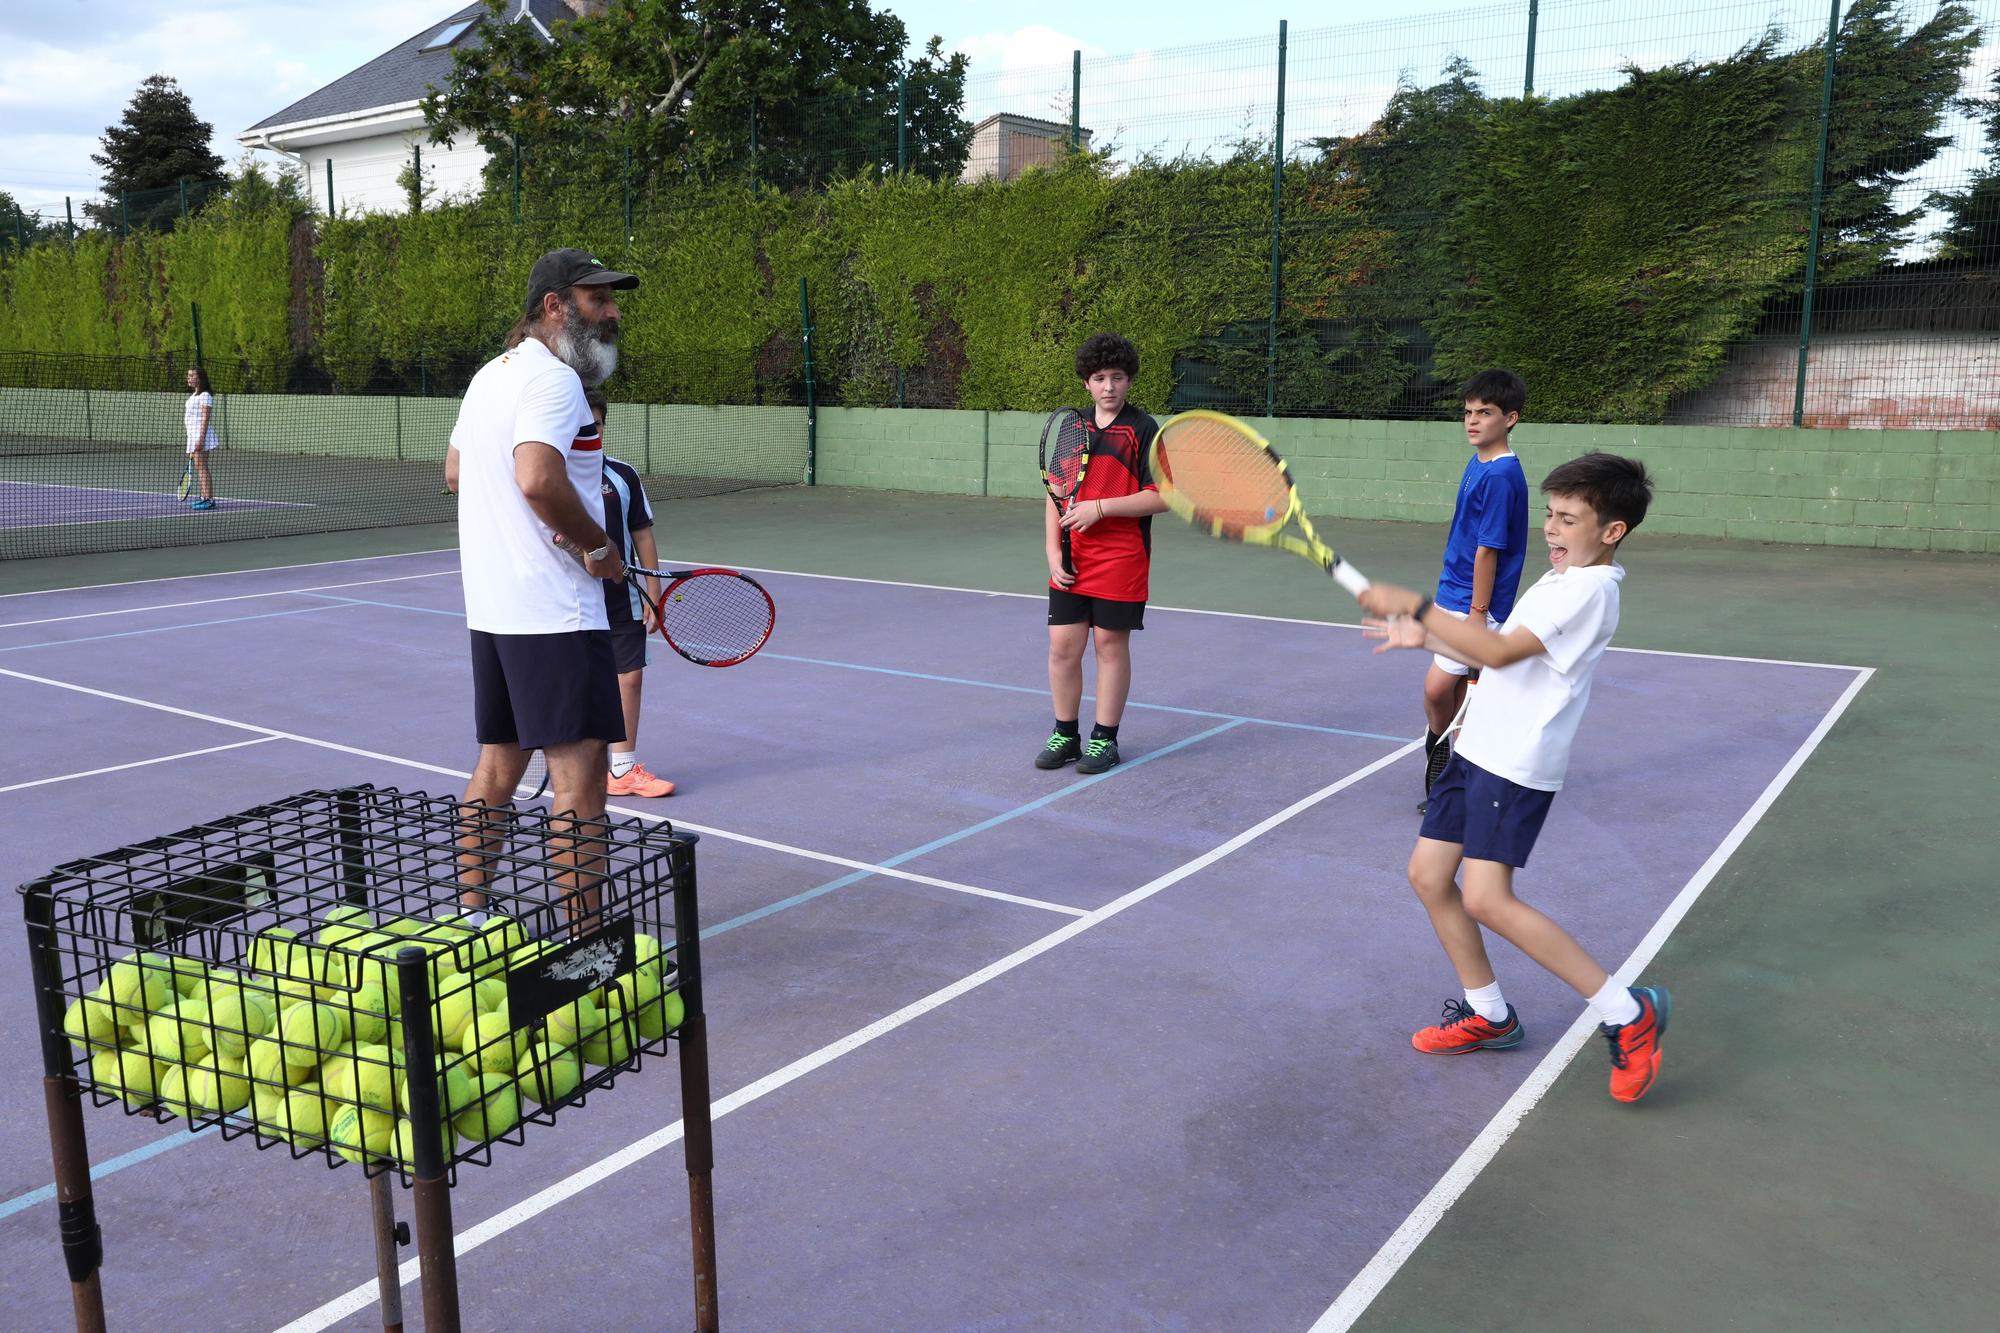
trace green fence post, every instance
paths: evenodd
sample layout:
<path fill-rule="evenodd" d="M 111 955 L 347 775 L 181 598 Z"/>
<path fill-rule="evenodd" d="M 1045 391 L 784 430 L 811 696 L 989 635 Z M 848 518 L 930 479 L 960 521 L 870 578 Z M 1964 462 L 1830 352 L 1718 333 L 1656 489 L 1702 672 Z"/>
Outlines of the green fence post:
<path fill-rule="evenodd" d="M 1073 152 L 1080 148 L 1080 97 L 1081 75 L 1081 49 L 1073 49 L 1072 58 L 1072 90 L 1070 128 L 1070 146 Z"/>
<path fill-rule="evenodd" d="M 906 140 L 907 118 L 906 73 L 899 70 L 898 81 L 897 127 L 897 172 L 901 174 L 907 171 L 907 144 Z"/>
<path fill-rule="evenodd" d="M 73 246 L 75 231 L 75 226 L 73 218 L 73 211 L 70 197 L 66 195 L 65 200 L 66 232 L 66 240 Z"/>
<path fill-rule="evenodd" d="M 518 135 L 513 135 L 511 139 L 512 149 L 512 220 L 517 226 L 521 219 L 520 207 L 521 185 L 521 150 Z"/>
<path fill-rule="evenodd" d="M 418 354 L 419 387 L 419 397 L 428 398 L 427 354 L 420 350 Z"/>
<path fill-rule="evenodd" d="M 1835 61 L 1841 0 L 1830 0 L 1829 18 L 1825 42 L 1825 58 L 1819 124 L 1819 139 L 1810 217 L 1807 264 L 1802 302 L 1800 337 L 1791 425 L 1796 429 L 1802 426 L 1810 337 L 1810 326 L 1816 285 L 1829 137 L 1831 102 L 1835 84 Z"/>
<path fill-rule="evenodd" d="M 812 345 L 812 323 L 808 279 L 802 275 L 799 284 L 802 319 L 802 340 L 806 405 L 807 451 L 805 482 L 808 486 L 816 485 L 816 417 L 815 384 Z"/>
<path fill-rule="evenodd" d="M 190 307 L 195 363 L 196 367 L 204 367 L 204 358 L 199 305 L 191 302 Z"/>
<path fill-rule="evenodd" d="M 413 143 L 413 175 L 414 181 L 412 199 L 412 211 L 421 213 L 423 204 L 423 189 L 421 143 Z"/>
<path fill-rule="evenodd" d="M 26 237 L 25 219 L 23 211 L 17 203 L 16 207 L 15 228 L 17 248 L 17 255 L 25 253 Z"/>
<path fill-rule="evenodd" d="M 1524 81 L 1524 98 L 1532 96 L 1534 91 L 1534 74 L 1538 21 L 1539 0 L 1529 0 L 1529 6 Z"/>
<path fill-rule="evenodd" d="M 335 216 L 335 203 L 333 165 L 330 153 L 325 162 L 325 172 L 327 203 L 327 214 L 330 219 Z"/>
<path fill-rule="evenodd" d="M 403 435 L 402 424 L 401 393 L 392 395 L 394 418 L 395 440 L 395 458 L 400 462 L 403 458 Z"/>
<path fill-rule="evenodd" d="M 1267 372 L 1266 417 L 1275 416 L 1278 327 L 1281 297 L 1282 173 L 1284 158 L 1284 124 L 1287 39 L 1287 22 L 1281 19 L 1279 28 L 1276 103 L 1274 126 L 1272 193 L 1272 228 L 1270 270 L 1271 289 L 1267 336 Z"/>

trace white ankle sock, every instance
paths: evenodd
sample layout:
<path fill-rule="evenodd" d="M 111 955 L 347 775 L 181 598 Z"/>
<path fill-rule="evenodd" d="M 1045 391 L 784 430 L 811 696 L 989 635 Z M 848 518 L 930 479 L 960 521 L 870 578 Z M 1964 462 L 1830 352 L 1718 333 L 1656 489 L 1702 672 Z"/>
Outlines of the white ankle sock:
<path fill-rule="evenodd" d="M 1589 1003 L 1598 1016 L 1601 1023 L 1608 1026 L 1621 1026 L 1637 1019 L 1642 1011 L 1639 1003 L 1628 988 L 1615 980 L 1608 980 L 1603 988 L 1589 999 Z"/>
<path fill-rule="evenodd" d="M 1487 986 L 1465 991 L 1466 1003 L 1483 1018 L 1496 1024 L 1505 1023 L 1508 1007 L 1502 995 L 1501 987 L 1497 981 Z"/>
<path fill-rule="evenodd" d="M 621 752 L 613 751 L 610 754 L 610 769 L 612 777 L 623 777 L 638 761 L 636 751 Z"/>

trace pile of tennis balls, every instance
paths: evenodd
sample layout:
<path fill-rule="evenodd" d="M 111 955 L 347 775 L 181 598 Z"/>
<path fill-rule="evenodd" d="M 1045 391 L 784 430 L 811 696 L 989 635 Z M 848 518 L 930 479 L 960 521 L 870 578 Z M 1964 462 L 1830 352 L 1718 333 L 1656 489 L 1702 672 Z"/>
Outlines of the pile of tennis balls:
<path fill-rule="evenodd" d="M 683 999 L 662 983 L 663 957 L 657 938 L 639 933 L 633 969 L 537 1022 L 516 1027 L 508 1017 L 505 974 L 560 941 L 530 942 L 518 921 L 498 916 L 480 922 L 373 916 L 359 907 L 339 906 L 326 910 L 311 938 L 275 926 L 251 938 L 241 971 L 164 953 L 135 953 L 114 962 L 99 987 L 68 1005 L 64 1030 L 86 1053 L 93 1084 L 135 1106 L 156 1105 L 173 1115 L 246 1115 L 261 1133 L 307 1149 L 329 1147 L 351 1161 L 386 1157 L 407 1170 L 414 1158 L 401 998 L 394 958 L 411 944 L 428 952 L 442 1141 L 447 1158 L 463 1138 L 484 1143 L 517 1126 L 524 1098 L 542 1106 L 562 1100 L 582 1082 L 586 1065 L 609 1066 L 630 1058 L 633 1039 L 655 1041 L 684 1020 Z"/>

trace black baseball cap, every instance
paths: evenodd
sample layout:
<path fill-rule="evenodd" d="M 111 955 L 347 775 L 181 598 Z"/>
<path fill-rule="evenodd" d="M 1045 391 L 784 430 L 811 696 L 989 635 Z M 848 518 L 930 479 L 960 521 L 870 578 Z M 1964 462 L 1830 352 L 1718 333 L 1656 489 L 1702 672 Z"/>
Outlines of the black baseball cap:
<path fill-rule="evenodd" d="M 566 248 L 548 252 L 538 259 L 531 270 L 523 313 L 532 314 L 539 309 L 543 296 L 551 292 L 560 293 L 578 285 L 606 285 L 623 291 L 639 287 L 639 278 L 634 275 L 609 269 L 594 256 L 582 249 Z"/>

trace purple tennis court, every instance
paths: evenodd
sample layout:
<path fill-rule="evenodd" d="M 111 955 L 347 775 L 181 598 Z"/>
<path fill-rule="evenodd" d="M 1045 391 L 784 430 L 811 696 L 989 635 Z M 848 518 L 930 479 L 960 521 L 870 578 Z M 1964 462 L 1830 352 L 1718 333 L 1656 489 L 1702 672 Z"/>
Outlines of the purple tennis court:
<path fill-rule="evenodd" d="M 739 1329 L 1309 1328 L 1449 1191 L 1456 1165 L 1538 1097 L 1587 1031 L 1581 1003 L 1502 945 L 1494 956 L 1530 1034 L 1522 1048 L 1485 1061 L 1424 1060 L 1406 1042 L 1454 985 L 1401 871 L 1416 829 L 1418 654 L 1374 658 L 1351 626 L 1154 608 L 1117 767 L 1090 779 L 1028 766 L 1047 725 L 1040 598 L 772 571 L 780 619 L 769 649 L 743 668 L 705 672 L 655 650 L 644 730 L 649 763 L 681 785 L 671 800 L 613 804 L 699 832 L 714 1103 L 720 1306 Z M 0 707 L 33 722 L 0 757 L 8 878 L 300 790 L 365 782 L 455 794 L 470 756 L 470 697 L 455 555 L 431 553 L 0 599 Z M 1646 959 L 1855 690 L 1855 668 L 1613 649 L 1602 666 L 1569 780 L 1521 886 L 1606 960 Z M 109 1307 L 163 1329 L 379 1327 L 363 1177 L 107 1111 L 89 1112 Z M 459 1275 L 471 1327 L 570 1328 L 580 1295 L 612 1327 L 678 1326 L 691 1300 L 676 1081 L 644 1073 L 458 1183 Z M 17 1077 L 0 1102 L 20 1129 L 0 1142 L 0 1295 L 21 1328 L 64 1324 L 47 1150 L 31 1078 Z M 3 1040 L 13 1068 L 36 1067 L 34 1035 L 17 1023 Z M 1686 1095 L 1669 1079 L 1638 1114 Z"/>
<path fill-rule="evenodd" d="M 52 527 L 70 524 L 99 524 L 187 515 L 188 522 L 202 522 L 202 515 L 189 512 L 187 503 L 165 488 L 159 492 L 7 480 L 0 482 L 0 529 Z M 216 497 L 216 509 L 245 510 L 301 507 L 287 502 L 236 498 L 221 494 Z"/>

